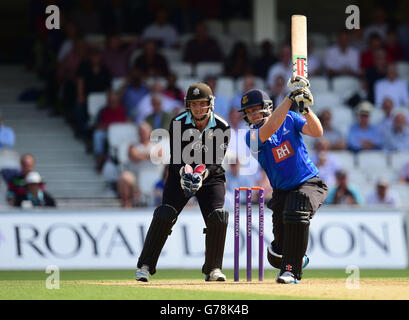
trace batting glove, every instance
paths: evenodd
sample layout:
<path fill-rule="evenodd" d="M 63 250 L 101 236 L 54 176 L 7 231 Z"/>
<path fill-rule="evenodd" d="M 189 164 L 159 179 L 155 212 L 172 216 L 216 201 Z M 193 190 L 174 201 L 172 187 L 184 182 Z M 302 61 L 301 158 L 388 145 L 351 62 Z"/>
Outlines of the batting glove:
<path fill-rule="evenodd" d="M 290 93 L 289 97 L 291 100 L 296 102 L 300 108 L 299 110 L 301 114 L 305 115 L 309 112 L 309 108 L 314 105 L 314 101 L 313 96 L 309 89 L 308 88 L 304 88 L 291 93 Z"/>
<path fill-rule="evenodd" d="M 293 76 L 288 80 L 287 85 L 291 93 L 298 90 L 305 88 L 309 88 L 310 87 L 310 83 L 308 79 L 302 76 Z"/>

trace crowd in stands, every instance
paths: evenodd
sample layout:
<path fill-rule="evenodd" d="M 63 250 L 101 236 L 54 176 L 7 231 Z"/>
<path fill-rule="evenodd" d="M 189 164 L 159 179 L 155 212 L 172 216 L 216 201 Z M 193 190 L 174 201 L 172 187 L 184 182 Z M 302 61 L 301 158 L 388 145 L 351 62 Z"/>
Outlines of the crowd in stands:
<path fill-rule="evenodd" d="M 215 111 L 227 119 L 235 132 L 247 127 L 237 111 L 244 92 L 260 86 L 270 94 L 276 107 L 287 94 L 286 80 L 291 76 L 291 48 L 287 41 L 281 44 L 265 41 L 257 47 L 238 38 L 227 53 L 217 35 L 210 32 L 204 16 L 195 20 L 197 11 L 187 8 L 177 19 L 163 7 L 148 7 L 143 15 L 134 3 L 131 10 L 129 1 L 104 1 L 102 6 L 98 1 L 87 0 L 74 7 L 63 17 L 61 31 L 48 31 L 33 23 L 40 49 L 36 67 L 45 83 L 45 107 L 65 118 L 75 133 L 95 156 L 97 172 L 103 172 L 104 164 L 115 162 L 108 148 L 108 127 L 118 123 L 134 124 L 137 128 L 139 140 L 130 144 L 127 150 L 128 168 L 119 167 L 114 185 L 123 207 L 131 207 L 140 202 L 138 174 L 148 161 L 151 148 L 150 133 L 153 129 L 168 128 L 171 118 L 184 110 L 184 95 L 187 87 L 181 85 L 181 76 L 173 66 L 177 63 L 191 64 L 193 71 L 200 62 L 215 62 L 220 64 L 222 72 L 208 74 L 200 80 L 209 84 L 216 96 Z M 348 173 L 336 156 L 336 151 L 349 151 L 356 153 L 366 150 L 382 150 L 386 152 L 409 151 L 409 74 L 399 74 L 398 63 L 409 62 L 409 21 L 391 25 L 383 7 L 375 7 L 372 24 L 356 32 L 340 30 L 334 42 L 319 51 L 315 43 L 309 43 L 309 76 L 322 78 L 330 84 L 337 78 L 354 78 L 359 85 L 351 91 L 340 92 L 340 105 L 321 105 L 317 95 L 317 112 L 324 128 L 324 136 L 314 142 L 313 160 L 331 189 L 327 204 L 382 204 L 399 205 L 399 198 L 388 189 L 392 182 L 409 183 L 409 161 L 393 182 L 381 178 L 374 186 L 374 193 L 367 197 L 348 183 Z M 261 185 L 270 188 L 264 171 L 250 176 L 240 175 L 240 164 L 228 164 L 226 168 L 228 193 L 232 194 L 235 187 L 243 185 Z M 106 94 L 105 103 L 100 109 L 94 122 L 90 121 L 89 97 L 93 92 Z M 336 117 L 338 109 L 347 109 L 357 117 L 347 130 L 341 130 Z M 223 77 L 240 84 L 229 98 L 218 85 Z M 12 143 L 13 137 L 0 122 L 0 147 Z M 166 175 L 166 166 L 155 187 L 154 198 L 157 203 Z M 382 110 L 384 115 L 377 124 L 370 120 L 375 109 Z M 231 141 L 231 150 L 239 153 L 243 143 Z M 172 50 L 180 55 L 180 60 L 170 59 L 165 50 Z M 33 5 L 33 19 L 45 19 Z M 94 34 L 104 34 L 104 38 L 92 39 Z M 120 79 L 120 84 L 114 89 L 115 79 Z M 222 4 L 210 3 L 216 8 Z M 27 173 L 22 171 L 21 176 L 25 177 Z M 190 35 L 185 41 L 183 35 Z M 187 78 L 194 78 L 194 72 Z M 312 80 L 312 93 L 315 88 Z M 41 178 L 37 182 L 41 186 Z"/>

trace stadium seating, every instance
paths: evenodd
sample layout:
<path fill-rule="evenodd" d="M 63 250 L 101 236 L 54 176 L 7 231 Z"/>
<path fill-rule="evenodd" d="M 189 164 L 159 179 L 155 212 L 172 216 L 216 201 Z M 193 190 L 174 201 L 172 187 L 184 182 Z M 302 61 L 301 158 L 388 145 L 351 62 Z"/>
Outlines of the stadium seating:
<path fill-rule="evenodd" d="M 107 102 L 107 98 L 106 93 L 92 93 L 88 95 L 87 100 L 87 107 L 89 118 L 89 125 L 91 126 L 95 124 L 99 111 L 106 106 Z"/>
<path fill-rule="evenodd" d="M 345 150 L 341 151 L 331 151 L 330 153 L 335 157 L 339 164 L 341 168 L 345 169 L 345 170 L 349 171 L 354 169 L 356 165 L 356 161 L 355 156 L 352 152 Z"/>
<path fill-rule="evenodd" d="M 223 72 L 224 67 L 222 63 L 214 62 L 201 62 L 196 65 L 195 72 L 196 77 L 200 79 L 204 79 L 205 77 L 209 75 L 216 76 L 220 76 Z"/>
<path fill-rule="evenodd" d="M 160 50 L 160 52 L 167 60 L 169 64 L 171 64 L 175 62 L 181 62 L 182 60 L 182 51 L 179 49 L 168 48 L 164 48 Z"/>
<path fill-rule="evenodd" d="M 260 90 L 265 90 L 265 84 L 264 79 L 263 79 L 259 77 L 255 77 L 255 88 L 262 89 Z M 241 92 L 243 89 L 243 77 L 239 77 L 235 82 L 235 89 L 237 92 Z"/>
<path fill-rule="evenodd" d="M 398 73 L 400 77 L 406 80 L 409 80 L 409 63 L 407 62 L 402 62 L 404 61 L 400 62 L 399 62 L 396 64 Z"/>
<path fill-rule="evenodd" d="M 359 169 L 372 174 L 381 173 L 384 169 L 388 167 L 388 160 L 386 152 L 375 150 L 369 150 L 367 151 L 360 151 L 357 155 L 357 164 Z"/>
<path fill-rule="evenodd" d="M 220 77 L 217 81 L 217 83 L 216 92 L 222 94 L 226 99 L 230 100 L 233 96 L 235 93 L 235 87 L 234 89 L 235 84 L 231 77 Z"/>
<path fill-rule="evenodd" d="M 336 106 L 331 110 L 332 114 L 332 122 L 335 127 L 346 137 L 349 131 L 350 127 L 354 122 L 354 115 L 352 111 L 347 107 L 340 105 L 342 106 Z"/>
<path fill-rule="evenodd" d="M 329 92 L 321 93 L 313 93 L 314 95 L 314 108 L 320 109 L 325 108 L 333 109 L 335 107 L 341 104 L 342 102 L 338 95 L 334 94 L 336 93 Z"/>
<path fill-rule="evenodd" d="M 355 91 L 360 88 L 360 84 L 358 79 L 354 77 L 350 76 L 340 76 L 338 77 L 337 77 L 332 80 L 332 84 L 333 92 L 338 95 L 341 99 L 343 99 L 349 96 Z"/>
<path fill-rule="evenodd" d="M 121 123 L 119 124 L 113 124 L 108 127 L 108 137 L 109 153 L 113 159 L 118 159 L 119 155 L 119 146 L 125 141 L 132 141 L 139 142 L 139 137 L 137 133 L 137 128 L 135 124 L 125 123 Z"/>
<path fill-rule="evenodd" d="M 224 27 L 223 23 L 219 20 L 211 19 L 205 21 L 205 24 L 208 30 L 208 33 L 211 35 L 223 34 L 224 32 Z"/>
<path fill-rule="evenodd" d="M 251 36 L 252 29 L 252 25 L 251 21 L 243 19 L 232 19 L 227 22 L 227 33 L 231 35 L 241 36 L 242 35 L 249 35 Z"/>
<path fill-rule="evenodd" d="M 327 93 L 330 89 L 329 83 L 328 79 L 324 76 L 312 76 L 314 77 L 310 77 L 309 79 L 311 86 L 311 90 L 314 95 L 318 93 Z"/>
<path fill-rule="evenodd" d="M 116 91 L 121 88 L 121 87 L 125 81 L 125 78 L 123 77 L 117 77 L 119 78 L 115 78 L 112 80 L 111 87 L 112 90 Z"/>
<path fill-rule="evenodd" d="M 171 71 L 175 73 L 177 77 L 178 78 L 192 77 L 193 70 L 192 66 L 190 63 L 180 62 L 174 62 L 169 65 Z"/>
<path fill-rule="evenodd" d="M 0 170 L 7 168 L 12 169 L 20 169 L 20 158 L 18 153 L 12 150 L 4 149 L 0 152 Z"/>
<path fill-rule="evenodd" d="M 142 49 L 137 49 L 133 51 L 129 59 L 129 64 L 130 68 L 132 68 L 138 56 L 142 54 Z"/>
<path fill-rule="evenodd" d="M 404 165 L 409 162 L 409 152 L 395 152 L 391 154 L 391 164 L 392 168 L 399 171 L 400 170 L 401 170 Z"/>
<path fill-rule="evenodd" d="M 138 172 L 138 185 L 143 198 L 145 202 L 149 205 L 153 206 L 153 191 L 155 186 L 158 181 L 160 181 L 163 173 L 163 166 L 148 166 Z"/>
<path fill-rule="evenodd" d="M 191 84 L 203 80 L 196 78 L 178 78 L 177 81 L 177 85 L 182 91 L 186 92 Z"/>

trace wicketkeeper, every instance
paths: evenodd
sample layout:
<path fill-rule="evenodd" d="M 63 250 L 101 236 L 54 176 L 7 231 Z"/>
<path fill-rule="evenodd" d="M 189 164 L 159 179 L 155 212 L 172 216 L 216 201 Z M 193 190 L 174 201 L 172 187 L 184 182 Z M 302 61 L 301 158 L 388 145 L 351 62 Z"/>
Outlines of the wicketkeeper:
<path fill-rule="evenodd" d="M 191 197 L 196 196 L 206 225 L 205 232 L 205 260 L 202 269 L 206 281 L 225 281 L 226 277 L 222 272 L 222 266 L 226 233 L 228 222 L 228 212 L 223 208 L 225 195 L 225 173 L 222 164 L 230 138 L 230 128 L 227 122 L 220 116 L 214 112 L 214 96 L 210 87 L 203 83 L 195 83 L 190 86 L 185 97 L 185 103 L 186 111 L 172 119 L 170 127 L 170 146 L 171 156 L 168 177 L 164 188 L 162 204 L 155 209 L 150 227 L 147 234 L 142 252 L 137 263 L 136 280 L 147 282 L 150 275 L 155 274 L 158 259 L 164 245 L 180 213 Z"/>
<path fill-rule="evenodd" d="M 273 188 L 272 198 L 267 205 L 273 212 L 273 231 L 274 239 L 267 251 L 268 260 L 273 267 L 280 269 L 276 281 L 280 283 L 299 283 L 302 276 L 302 268 L 308 264 L 309 258 L 305 255 L 308 245 L 310 220 L 326 198 L 328 191 L 328 187 L 319 177 L 319 171 L 309 157 L 303 139 L 302 134 L 317 138 L 323 135 L 323 129 L 319 120 L 310 108 L 313 104 L 313 97 L 309 89 L 310 84 L 306 78 L 298 76 L 288 81 L 290 93 L 277 108 L 273 110 L 273 105 L 268 95 L 260 90 L 250 90 L 242 96 L 241 107 L 240 111 L 244 113 L 244 118 L 250 126 L 250 130 L 246 133 L 246 142 L 254 156 L 265 171 Z M 303 103 L 305 107 L 300 110 L 301 115 L 289 110 L 294 101 L 298 104 Z"/>

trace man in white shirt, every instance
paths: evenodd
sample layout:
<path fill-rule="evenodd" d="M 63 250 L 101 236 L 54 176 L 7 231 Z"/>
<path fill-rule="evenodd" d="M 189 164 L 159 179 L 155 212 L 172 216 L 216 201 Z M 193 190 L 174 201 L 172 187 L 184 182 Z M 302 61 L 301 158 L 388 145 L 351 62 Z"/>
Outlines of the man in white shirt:
<path fill-rule="evenodd" d="M 388 97 L 393 100 L 393 102 L 396 107 L 409 106 L 409 100 L 408 85 L 406 81 L 398 77 L 397 67 L 395 63 L 391 63 L 387 65 L 386 78 L 377 81 L 374 88 L 375 96 L 375 102 L 376 106 L 380 107 L 385 98 Z"/>
<path fill-rule="evenodd" d="M 349 45 L 348 33 L 342 30 L 338 35 L 337 44 L 329 48 L 325 54 L 324 63 L 326 71 L 328 72 L 330 76 L 338 76 L 343 75 L 356 76 L 360 73 L 359 62 L 359 54 L 358 50 Z"/>
<path fill-rule="evenodd" d="M 159 47 L 167 48 L 174 47 L 178 45 L 179 37 L 177 30 L 173 26 L 168 23 L 168 13 L 162 9 L 157 12 L 155 22 L 144 29 L 141 36 L 142 40 L 152 40 L 156 41 Z"/>
<path fill-rule="evenodd" d="M 376 186 L 376 190 L 375 190 L 369 194 L 366 200 L 366 204 L 370 206 L 377 205 L 383 205 L 396 207 L 400 205 L 400 201 L 399 196 L 389 189 L 389 182 L 386 178 L 383 178 L 379 179 Z"/>

